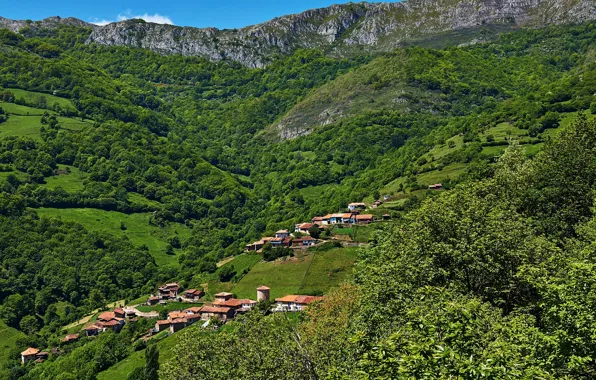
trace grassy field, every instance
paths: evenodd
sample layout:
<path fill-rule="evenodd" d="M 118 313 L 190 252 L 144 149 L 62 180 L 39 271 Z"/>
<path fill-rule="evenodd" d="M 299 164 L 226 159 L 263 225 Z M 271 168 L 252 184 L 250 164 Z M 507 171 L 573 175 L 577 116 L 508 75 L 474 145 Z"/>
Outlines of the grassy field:
<path fill-rule="evenodd" d="M 25 106 L 12 103 L 0 102 L 0 106 L 9 116 L 8 120 L 0 125 L 0 136 L 4 137 L 17 136 L 23 136 L 35 139 L 41 139 L 40 135 L 41 123 L 41 116 L 45 113 L 56 115 L 54 111 L 44 109 Z M 74 108 L 71 102 L 67 99 L 56 97 L 51 95 L 34 93 L 22 90 L 11 89 L 17 97 L 23 97 L 27 99 L 31 99 L 37 96 L 42 96 L 46 97 L 50 105 L 55 102 L 59 103 L 62 107 L 67 107 Z M 78 119 L 57 116 L 57 120 L 62 129 L 73 131 L 80 131 L 87 127 L 92 125 L 92 121 L 82 121 Z"/>
<path fill-rule="evenodd" d="M 68 192 L 74 192 L 79 191 L 84 189 L 83 182 L 86 176 L 86 174 L 82 172 L 77 168 L 73 166 L 63 165 L 58 165 L 58 169 L 63 170 L 70 168 L 70 174 L 61 174 L 46 178 L 46 184 L 42 185 L 50 189 L 54 189 L 58 187 L 62 188 Z"/>
<path fill-rule="evenodd" d="M 289 294 L 296 294 L 300 288 L 310 265 L 312 258 L 312 254 L 305 254 L 300 257 L 288 258 L 284 261 L 264 262 L 260 262 L 254 266 L 251 270 L 232 290 L 239 298 L 249 298 L 254 299 L 256 296 L 256 288 L 262 285 L 267 286 L 271 288 L 271 298 L 277 298 Z"/>
<path fill-rule="evenodd" d="M 40 97 L 45 97 L 48 105 L 51 106 L 55 103 L 57 103 L 63 108 L 74 108 L 74 106 L 70 100 L 68 99 L 48 94 L 36 92 L 13 88 L 6 88 L 6 90 L 10 90 L 14 94 L 16 99 L 20 98 L 24 99 L 28 102 L 35 102 L 36 99 Z"/>
<path fill-rule="evenodd" d="M 227 282 L 223 283 L 219 281 L 219 272 L 227 267 L 233 266 L 236 273 L 241 274 L 245 269 L 250 270 L 263 259 L 259 254 L 251 253 L 243 254 L 223 260 L 220 266 L 218 262 L 218 268 L 216 272 L 206 279 L 204 274 L 199 275 L 207 284 L 205 290 L 207 299 L 212 299 L 214 294 L 221 292 L 231 292 L 236 284 L 233 282 Z M 195 281 L 197 286 L 199 281 Z"/>
<path fill-rule="evenodd" d="M 21 332 L 8 326 L 2 321 L 0 319 L 0 377 L 2 377 L 2 371 L 5 363 L 10 359 L 10 355 L 11 351 L 15 348 L 15 344 L 17 339 L 26 335 Z"/>
<path fill-rule="evenodd" d="M 20 106 L 8 103 L 0 103 L 0 105 L 9 115 L 9 119 L 0 125 L 0 136 L 3 137 L 17 136 L 28 137 L 39 140 L 41 139 L 40 133 L 41 127 L 41 116 L 46 110 Z M 89 121 L 81 121 L 77 119 L 62 117 L 56 117 L 61 128 L 70 131 L 79 131 L 93 124 Z"/>
<path fill-rule="evenodd" d="M 307 273 L 298 291 L 301 294 L 306 294 L 323 293 L 349 279 L 351 275 L 354 264 L 358 257 L 358 248 L 336 248 L 328 251 L 315 253 Z"/>
<path fill-rule="evenodd" d="M 145 350 L 141 350 L 133 353 L 127 358 L 111 367 L 107 370 L 98 374 L 97 379 L 100 380 L 126 380 L 129 374 L 137 367 L 143 367 L 145 364 Z M 182 335 L 183 334 L 178 333 L 169 336 L 156 343 L 159 351 L 159 361 L 162 365 L 173 356 L 173 349 Z"/>
<path fill-rule="evenodd" d="M 178 236 L 182 242 L 187 239 L 191 234 L 191 230 L 183 224 L 172 223 L 163 228 L 155 226 L 149 225 L 149 213 L 135 214 L 126 214 L 118 212 L 83 208 L 64 209 L 50 208 L 40 208 L 36 210 L 40 216 L 54 217 L 58 217 L 64 220 L 74 221 L 84 225 L 88 230 L 103 231 L 119 236 L 125 236 L 129 238 L 133 244 L 138 246 L 145 244 L 159 266 L 178 266 L 177 255 L 169 255 L 165 253 L 168 238 L 174 236 Z M 124 223 L 126 230 L 120 229 L 121 223 Z"/>
<path fill-rule="evenodd" d="M 257 286 L 265 285 L 271 288 L 271 299 L 277 298 L 290 294 L 298 294 L 308 292 L 325 292 L 348 278 L 351 274 L 351 269 L 357 257 L 357 248 L 337 248 L 322 252 L 297 253 L 297 257 L 273 262 L 259 262 L 251 270 L 232 290 L 239 298 L 248 298 L 255 299 Z"/>
<path fill-rule="evenodd" d="M 11 136 L 27 137 L 38 140 L 41 140 L 40 132 L 41 124 L 39 116 L 24 116 L 10 115 L 9 119 L 0 125 L 0 137 L 13 137 Z"/>

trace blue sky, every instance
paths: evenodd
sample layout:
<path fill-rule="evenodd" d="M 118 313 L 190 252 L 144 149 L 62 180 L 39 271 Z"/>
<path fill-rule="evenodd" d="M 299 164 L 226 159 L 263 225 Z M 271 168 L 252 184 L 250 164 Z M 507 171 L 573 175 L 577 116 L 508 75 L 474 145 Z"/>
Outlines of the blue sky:
<path fill-rule="evenodd" d="M 212 26 L 220 28 L 238 28 L 263 22 L 282 15 L 301 12 L 308 9 L 328 6 L 337 3 L 345 3 L 349 1 L 335 0 L 191 0 L 157 1 L 153 0 L 135 1 L 128 1 L 102 0 L 98 1 L 72 0 L 23 0 L 19 1 L 11 0 L 0 0 L 0 16 L 12 19 L 28 19 L 37 20 L 47 17 L 57 15 L 63 17 L 73 16 L 88 22 L 103 23 L 137 17 L 150 21 L 164 23 L 172 23 L 176 25 L 203 27 Z"/>

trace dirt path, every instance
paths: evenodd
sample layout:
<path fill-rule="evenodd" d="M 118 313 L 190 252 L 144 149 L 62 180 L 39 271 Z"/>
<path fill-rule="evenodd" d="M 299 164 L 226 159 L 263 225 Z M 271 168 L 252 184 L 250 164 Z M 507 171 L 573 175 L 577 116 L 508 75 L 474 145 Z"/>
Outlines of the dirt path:
<path fill-rule="evenodd" d="M 235 256 L 233 256 L 223 259 L 215 265 L 218 267 L 218 268 L 234 260 Z"/>
<path fill-rule="evenodd" d="M 136 307 L 132 306 L 128 307 L 125 307 L 124 310 L 126 312 L 131 310 L 134 311 L 137 316 L 145 318 L 158 318 L 160 314 L 156 311 L 147 312 L 143 312 L 139 311 Z"/>

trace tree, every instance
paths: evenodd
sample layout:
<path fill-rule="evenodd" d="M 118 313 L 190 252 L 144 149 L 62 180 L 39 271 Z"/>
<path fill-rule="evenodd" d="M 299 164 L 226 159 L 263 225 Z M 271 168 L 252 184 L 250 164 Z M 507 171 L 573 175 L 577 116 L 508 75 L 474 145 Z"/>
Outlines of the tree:
<path fill-rule="evenodd" d="M 227 282 L 231 280 L 236 274 L 236 271 L 233 265 L 226 265 L 219 270 L 219 278 L 221 282 Z"/>
<path fill-rule="evenodd" d="M 146 361 L 145 368 L 145 380 L 159 380 L 158 374 L 159 368 L 159 352 L 155 344 L 150 344 L 147 348 L 145 352 L 145 357 Z"/>
<path fill-rule="evenodd" d="M 31 315 L 27 315 L 22 318 L 19 325 L 20 329 L 26 333 L 30 335 L 38 331 L 40 327 L 38 319 L 35 316 Z"/>
<path fill-rule="evenodd" d="M 316 224 L 315 224 L 309 229 L 309 233 L 312 238 L 317 239 L 320 237 L 321 233 L 321 231 L 318 225 Z"/>

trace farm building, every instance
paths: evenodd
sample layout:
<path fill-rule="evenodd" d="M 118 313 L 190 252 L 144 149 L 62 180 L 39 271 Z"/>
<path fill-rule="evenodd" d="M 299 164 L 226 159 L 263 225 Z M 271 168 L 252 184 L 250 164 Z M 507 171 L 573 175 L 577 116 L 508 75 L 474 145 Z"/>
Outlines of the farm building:
<path fill-rule="evenodd" d="M 353 202 L 355 203 L 350 203 L 348 206 L 349 211 L 362 210 L 366 209 L 367 205 L 361 202 Z"/>
<path fill-rule="evenodd" d="M 275 237 L 278 238 L 285 238 L 289 236 L 290 234 L 288 230 L 280 230 L 276 232 Z"/>
<path fill-rule="evenodd" d="M 302 311 L 309 304 L 323 299 L 323 297 L 314 296 L 292 295 L 287 295 L 287 296 L 280 298 L 275 299 L 276 305 L 274 311 Z"/>
<path fill-rule="evenodd" d="M 200 290 L 194 289 L 189 289 L 184 292 L 184 297 L 187 299 L 194 300 L 198 300 L 202 297 L 203 297 L 205 293 L 204 292 L 201 288 Z"/>
<path fill-rule="evenodd" d="M 28 349 L 22 352 L 21 353 L 21 358 L 22 364 L 25 364 L 30 361 L 36 360 L 36 355 L 41 351 L 37 349 L 32 347 L 29 347 Z"/>

